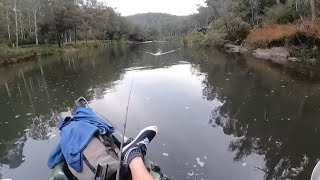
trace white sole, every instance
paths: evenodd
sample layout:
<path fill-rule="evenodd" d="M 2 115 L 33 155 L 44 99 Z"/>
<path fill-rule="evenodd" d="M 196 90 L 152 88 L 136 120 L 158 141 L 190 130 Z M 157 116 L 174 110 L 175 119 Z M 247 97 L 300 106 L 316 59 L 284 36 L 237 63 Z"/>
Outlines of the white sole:
<path fill-rule="evenodd" d="M 158 131 L 158 127 L 156 126 L 151 126 L 147 127 L 140 131 L 140 132 L 133 141 L 124 147 L 123 148 L 122 152 L 126 151 L 128 148 L 129 147 L 133 144 L 142 133 L 147 130 L 151 130 L 156 132 L 157 135 Z"/>
<path fill-rule="evenodd" d="M 319 173 L 320 169 L 320 162 L 318 162 L 314 168 L 312 172 L 311 179 L 312 180 L 318 180 L 320 176 L 320 171 Z"/>
<path fill-rule="evenodd" d="M 85 101 L 86 104 L 85 105 L 86 108 L 89 108 L 89 104 L 87 100 L 83 97 L 82 96 L 80 97 L 74 102 L 77 107 L 77 102 L 78 104 L 81 99 Z"/>

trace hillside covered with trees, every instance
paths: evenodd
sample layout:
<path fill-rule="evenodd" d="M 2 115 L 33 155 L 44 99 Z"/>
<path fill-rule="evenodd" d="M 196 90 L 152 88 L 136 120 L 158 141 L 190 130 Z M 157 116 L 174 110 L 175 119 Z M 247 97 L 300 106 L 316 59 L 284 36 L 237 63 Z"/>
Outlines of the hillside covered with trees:
<path fill-rule="evenodd" d="M 320 57 L 320 22 L 318 19 L 320 5 L 319 1 L 313 0 L 240 0 L 236 1 L 230 0 L 206 0 L 207 7 L 199 7 L 199 13 L 191 16 L 189 22 L 184 24 L 189 24 L 196 25 L 191 27 L 192 30 L 188 31 L 188 35 L 186 39 L 188 44 L 193 46 L 200 47 L 220 46 L 226 43 L 242 44 L 250 48 L 267 48 L 280 46 L 289 49 L 291 56 L 297 56 L 314 64 Z"/>
<path fill-rule="evenodd" d="M 129 22 L 135 25 L 140 28 L 151 32 L 157 31 L 158 38 L 173 37 L 186 37 L 187 33 L 201 27 L 207 27 L 212 20 L 212 12 L 210 8 L 206 7 L 199 7 L 198 9 L 199 13 L 186 16 L 179 16 L 162 13 L 150 13 L 138 14 L 125 17 Z"/>
<path fill-rule="evenodd" d="M 189 46 L 200 47 L 222 46 L 228 43 L 245 46 L 250 49 L 278 47 L 284 47 L 290 50 L 292 56 L 301 57 L 314 64 L 320 56 L 320 22 L 318 18 L 320 7 L 320 2 L 315 0 L 215 0 L 205 0 L 206 6 L 198 6 L 198 13 L 181 17 L 158 13 L 154 13 L 140 14 L 127 17 L 129 21 L 144 29 L 149 29 L 152 34 L 160 35 L 152 37 L 182 37 Z"/>
<path fill-rule="evenodd" d="M 293 51 L 295 56 L 306 56 L 309 60 L 319 56 L 320 36 L 320 22 L 317 18 L 319 13 L 320 3 L 314 0 L 205 0 L 205 6 L 198 6 L 198 13 L 187 16 L 177 16 L 160 13 L 152 13 L 140 14 L 124 17 L 101 1 L 95 0 L 1 0 L 0 5 L 0 44 L 4 44 L 8 47 L 18 47 L 22 45 L 57 44 L 61 47 L 65 44 L 77 44 L 77 40 L 86 42 L 92 40 L 103 42 L 107 40 L 112 41 L 140 41 L 175 38 L 177 37 L 185 39 L 186 44 L 197 47 L 206 47 L 219 46 L 229 43 L 246 45 L 251 48 L 264 48 L 276 46 L 283 46 L 288 47 Z"/>
<path fill-rule="evenodd" d="M 169 36 L 180 35 L 182 34 L 175 34 L 177 33 L 177 29 L 181 28 L 181 22 L 188 18 L 185 16 L 177 16 L 168 14 L 160 13 L 147 13 L 145 14 L 138 14 L 130 16 L 127 16 L 126 19 L 133 24 L 134 24 L 143 29 L 147 29 L 152 34 L 154 34 L 160 37 Z"/>
<path fill-rule="evenodd" d="M 51 44 L 56 43 L 61 46 L 65 43 L 69 43 L 74 42 L 76 45 L 76 40 L 125 40 L 131 37 L 137 37 L 136 34 L 139 34 L 138 29 L 126 21 L 127 20 L 112 8 L 97 0 L 19 0 L 4 0 L 0 2 L 0 43 L 16 46 L 30 44 Z"/>

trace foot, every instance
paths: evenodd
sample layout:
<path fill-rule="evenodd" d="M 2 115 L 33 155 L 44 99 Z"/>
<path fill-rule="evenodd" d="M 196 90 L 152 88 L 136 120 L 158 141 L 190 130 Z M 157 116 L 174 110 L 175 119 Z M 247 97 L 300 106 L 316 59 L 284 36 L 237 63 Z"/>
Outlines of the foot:
<path fill-rule="evenodd" d="M 83 97 L 79 97 L 75 102 L 75 104 L 73 108 L 71 110 L 72 115 L 75 115 L 75 113 L 77 109 L 77 108 L 81 107 L 85 107 L 87 108 L 89 107 L 88 104 L 87 100 Z"/>
<path fill-rule="evenodd" d="M 75 102 L 75 106 L 78 107 L 88 107 L 88 101 L 83 97 L 79 97 Z"/>
<path fill-rule="evenodd" d="M 141 157 L 143 158 L 146 154 L 148 144 L 153 140 L 156 135 L 158 131 L 158 128 L 155 126 L 151 126 L 144 128 L 133 141 L 124 147 L 123 146 L 122 155 L 123 164 L 125 164 L 129 165 L 132 160 L 137 157 Z"/>

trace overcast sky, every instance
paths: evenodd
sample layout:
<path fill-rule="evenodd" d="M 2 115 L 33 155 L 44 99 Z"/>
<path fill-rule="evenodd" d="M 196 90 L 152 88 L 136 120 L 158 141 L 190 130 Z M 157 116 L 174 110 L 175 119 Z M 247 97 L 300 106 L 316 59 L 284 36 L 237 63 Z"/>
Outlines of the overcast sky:
<path fill-rule="evenodd" d="M 116 8 L 117 12 L 121 13 L 124 16 L 136 14 L 141 13 L 156 12 L 167 13 L 175 15 L 187 15 L 198 12 L 197 11 L 197 4 L 201 4 L 202 5 L 204 4 L 204 0 L 105 0 L 106 4 L 110 6 Z"/>

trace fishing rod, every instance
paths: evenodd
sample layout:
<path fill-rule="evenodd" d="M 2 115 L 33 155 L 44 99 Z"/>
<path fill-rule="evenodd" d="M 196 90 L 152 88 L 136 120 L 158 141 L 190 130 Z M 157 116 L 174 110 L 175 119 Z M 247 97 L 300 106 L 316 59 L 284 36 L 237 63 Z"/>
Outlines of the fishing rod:
<path fill-rule="evenodd" d="M 119 156 L 118 154 L 119 158 L 119 163 L 116 176 L 116 180 L 119 180 L 120 172 L 121 162 L 122 156 L 122 152 L 124 141 L 126 130 L 128 116 L 128 112 L 131 98 L 132 86 L 133 88 L 134 75 L 132 78 L 131 85 L 129 93 L 128 100 L 127 104 L 125 117 L 123 127 L 122 138 L 120 147 Z"/>
<path fill-rule="evenodd" d="M 131 96 L 133 85 L 134 80 L 134 76 L 133 75 L 132 79 L 129 93 L 128 100 L 126 108 L 125 118 L 124 120 L 122 136 L 121 140 L 120 149 L 118 154 L 119 158 L 118 167 L 116 176 L 116 180 L 119 180 L 120 174 L 121 162 L 122 156 L 122 152 L 125 136 L 127 123 L 129 107 L 130 105 Z M 108 119 L 103 116 L 103 115 L 97 112 L 94 113 L 96 113 L 102 117 L 106 119 Z"/>

